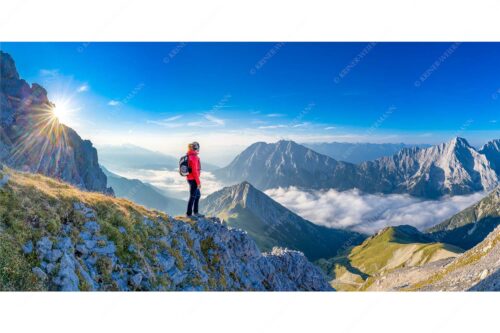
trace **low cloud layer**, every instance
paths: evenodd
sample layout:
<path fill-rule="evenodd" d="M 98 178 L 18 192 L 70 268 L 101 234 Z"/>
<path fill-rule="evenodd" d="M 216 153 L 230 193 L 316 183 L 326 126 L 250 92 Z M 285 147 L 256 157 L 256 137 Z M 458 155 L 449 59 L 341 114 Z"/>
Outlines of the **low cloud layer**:
<path fill-rule="evenodd" d="M 267 190 L 266 194 L 304 218 L 320 225 L 339 228 L 347 228 L 361 232 L 371 234 L 384 227 L 404 224 L 408 224 L 422 230 L 441 222 L 483 198 L 486 194 L 482 192 L 464 196 L 445 197 L 440 200 L 422 200 L 408 195 L 398 194 L 385 195 L 363 194 L 356 190 L 340 192 L 335 190 L 321 191 L 304 191 L 291 187 L 286 189 L 280 188 Z"/>
<path fill-rule="evenodd" d="M 131 179 L 138 179 L 143 182 L 148 183 L 154 186 L 170 197 L 181 199 L 187 199 L 189 196 L 189 188 L 185 177 L 180 176 L 178 170 L 157 170 L 135 169 L 130 169 L 126 170 L 113 170 L 116 174 Z M 209 172 L 203 171 L 202 178 L 202 187 L 201 192 L 203 198 L 221 188 L 221 184 L 216 181 L 214 176 Z"/>

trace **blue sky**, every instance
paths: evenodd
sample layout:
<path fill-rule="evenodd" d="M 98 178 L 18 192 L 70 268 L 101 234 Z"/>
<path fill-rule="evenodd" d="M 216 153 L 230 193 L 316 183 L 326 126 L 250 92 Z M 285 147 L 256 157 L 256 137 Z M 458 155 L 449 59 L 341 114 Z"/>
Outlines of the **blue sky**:
<path fill-rule="evenodd" d="M 496 43 L 248 43 L 175 43 L 1 43 L 0 48 L 14 56 L 20 75 L 29 82 L 39 82 L 47 88 L 51 100 L 64 107 L 66 113 L 60 117 L 85 137 L 93 140 L 97 145 L 131 143 L 174 154 L 190 139 L 199 139 L 213 156 L 225 160 L 252 141 L 272 141 L 283 138 L 299 141 L 348 141 L 438 143 L 456 135 L 464 136 L 476 145 L 499 136 L 500 80 L 500 44 Z"/>

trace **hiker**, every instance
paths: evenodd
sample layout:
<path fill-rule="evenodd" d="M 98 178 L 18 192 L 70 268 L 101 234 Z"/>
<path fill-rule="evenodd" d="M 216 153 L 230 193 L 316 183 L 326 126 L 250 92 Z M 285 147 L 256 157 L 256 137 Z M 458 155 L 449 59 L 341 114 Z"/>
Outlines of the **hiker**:
<path fill-rule="evenodd" d="M 188 145 L 187 159 L 188 173 L 186 177 L 190 188 L 190 195 L 189 199 L 186 213 L 187 217 L 191 217 L 193 214 L 197 217 L 201 217 L 202 215 L 198 213 L 198 207 L 201 194 L 200 192 L 201 186 L 200 177 L 201 165 L 200 160 L 198 155 L 200 147 L 198 142 L 193 142 Z"/>

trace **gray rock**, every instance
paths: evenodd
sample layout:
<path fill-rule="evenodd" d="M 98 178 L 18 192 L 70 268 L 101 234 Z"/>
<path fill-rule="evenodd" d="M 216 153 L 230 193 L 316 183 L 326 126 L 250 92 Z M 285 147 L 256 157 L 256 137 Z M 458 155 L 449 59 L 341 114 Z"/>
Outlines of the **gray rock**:
<path fill-rule="evenodd" d="M 59 286 L 61 291 L 79 291 L 79 279 L 75 271 L 76 267 L 75 263 L 76 261 L 74 257 L 72 258 L 69 254 L 65 253 L 62 258 L 60 262 L 60 269 L 57 276 L 53 281 Z"/>
<path fill-rule="evenodd" d="M 52 246 L 53 244 L 51 240 L 46 236 L 45 236 L 38 240 L 36 244 L 37 250 L 39 257 L 43 259 L 48 257 L 47 256 L 51 253 Z"/>
<path fill-rule="evenodd" d="M 58 249 L 54 249 L 46 255 L 46 259 L 51 262 L 55 262 L 61 258 L 63 254 L 63 252 L 62 251 Z"/>
<path fill-rule="evenodd" d="M 131 280 L 131 283 L 136 287 L 140 287 L 141 281 L 142 283 L 143 275 L 140 273 L 136 273 L 138 274 L 133 275 L 130 280 Z"/>
<path fill-rule="evenodd" d="M 29 241 L 22 246 L 23 251 L 25 254 L 29 254 L 33 252 L 33 243 L 31 240 Z"/>
<path fill-rule="evenodd" d="M 73 244 L 71 238 L 67 237 L 60 237 L 55 245 L 55 247 L 64 251 L 66 251 L 70 250 L 73 246 Z"/>
<path fill-rule="evenodd" d="M 116 247 L 114 243 L 112 242 L 110 242 L 103 247 L 95 247 L 93 250 L 94 253 L 102 255 L 110 255 L 115 253 L 116 249 Z"/>
<path fill-rule="evenodd" d="M 80 238 L 83 240 L 90 240 L 92 239 L 92 235 L 87 231 L 84 231 L 80 232 Z"/>
<path fill-rule="evenodd" d="M 93 234 L 98 233 L 100 229 L 100 228 L 99 224 L 95 221 L 89 221 L 84 224 L 84 229 L 89 232 Z"/>
<path fill-rule="evenodd" d="M 49 278 L 48 277 L 46 273 L 39 267 L 34 267 L 32 270 L 32 271 L 40 280 L 45 281 Z"/>
<path fill-rule="evenodd" d="M 154 221 L 151 220 L 145 217 L 143 219 L 143 224 L 149 227 L 153 228 L 155 225 Z"/>
<path fill-rule="evenodd" d="M 71 225 L 67 224 L 63 224 L 62 226 L 62 230 L 64 234 L 68 234 L 71 233 L 72 229 L 73 229 Z"/>
<path fill-rule="evenodd" d="M 83 244 L 77 244 L 75 248 L 77 252 L 82 253 L 80 254 L 87 255 L 89 253 L 89 249 Z"/>
<path fill-rule="evenodd" d="M 54 270 L 56 267 L 57 266 L 53 263 L 47 263 L 45 267 L 45 271 L 49 274 L 51 274 Z"/>
<path fill-rule="evenodd" d="M 96 247 L 97 243 L 97 241 L 95 240 L 84 240 L 84 245 L 90 250 L 94 249 Z"/>
<path fill-rule="evenodd" d="M 0 189 L 5 185 L 7 184 L 10 178 L 9 175 L 4 174 L 3 177 L 1 174 L 0 177 L 1 175 L 0 182 Z"/>

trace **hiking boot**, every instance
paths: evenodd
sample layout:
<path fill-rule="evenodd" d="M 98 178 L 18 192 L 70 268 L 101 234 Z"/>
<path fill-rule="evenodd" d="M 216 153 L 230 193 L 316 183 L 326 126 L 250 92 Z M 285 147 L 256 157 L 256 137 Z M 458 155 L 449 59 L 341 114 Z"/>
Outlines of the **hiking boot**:
<path fill-rule="evenodd" d="M 205 215 L 197 213 L 196 214 L 195 212 L 194 217 L 199 218 L 204 218 L 205 216 Z"/>

